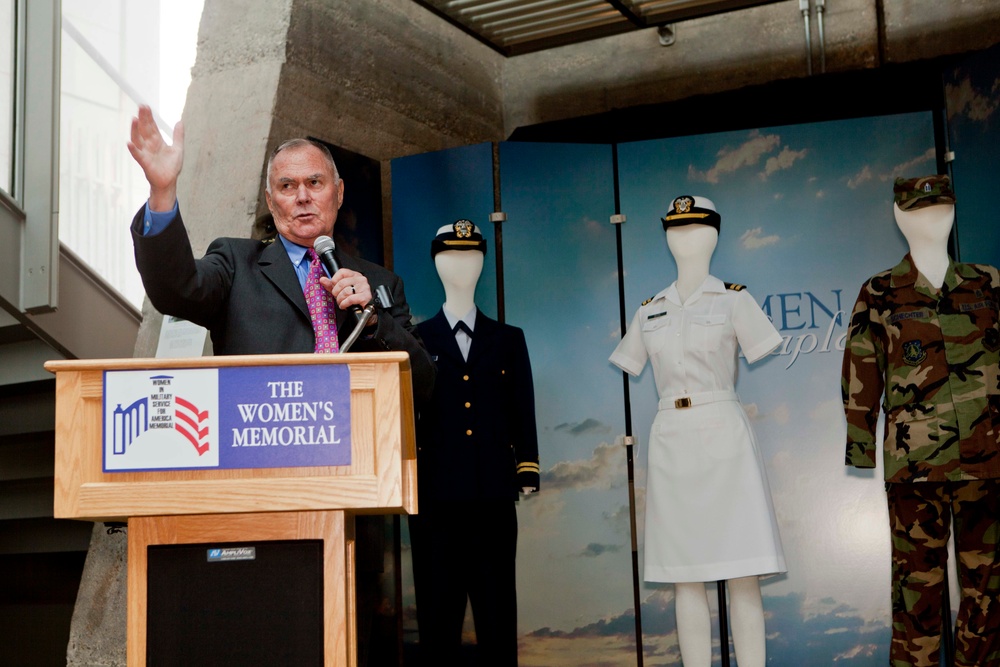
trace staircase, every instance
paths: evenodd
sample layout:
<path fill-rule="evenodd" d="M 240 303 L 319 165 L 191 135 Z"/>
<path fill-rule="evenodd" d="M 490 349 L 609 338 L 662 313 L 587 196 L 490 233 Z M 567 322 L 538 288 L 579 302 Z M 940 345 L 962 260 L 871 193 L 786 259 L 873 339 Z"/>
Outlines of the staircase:
<path fill-rule="evenodd" d="M 60 257 L 59 309 L 54 313 L 31 315 L 0 310 L 0 647 L 0 664 L 22 667 L 65 666 L 70 624 L 93 526 L 90 522 L 53 518 L 55 380 L 42 366 L 50 359 L 131 357 L 140 319 L 138 312 L 64 248 Z"/>

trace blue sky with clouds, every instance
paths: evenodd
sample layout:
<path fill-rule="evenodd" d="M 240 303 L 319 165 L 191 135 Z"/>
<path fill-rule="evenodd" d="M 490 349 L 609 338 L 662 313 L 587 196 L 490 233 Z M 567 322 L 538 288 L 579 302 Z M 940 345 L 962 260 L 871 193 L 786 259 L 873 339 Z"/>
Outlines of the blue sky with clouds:
<path fill-rule="evenodd" d="M 723 218 L 711 272 L 723 280 L 747 284 L 757 301 L 766 304 L 787 342 L 772 356 L 748 368 L 744 362 L 737 388 L 746 404 L 766 460 L 789 567 L 788 574 L 765 580 L 769 665 L 829 665 L 835 658 L 850 664 L 884 663 L 888 645 L 888 529 L 879 474 L 850 472 L 843 465 L 844 425 L 839 395 L 841 353 L 837 343 L 845 330 L 837 310 L 850 311 L 862 282 L 873 273 L 891 267 L 905 254 L 905 244 L 892 219 L 892 178 L 934 173 L 933 131 L 930 113 L 850 120 L 625 144 L 619 147 L 626 314 L 675 279 L 660 220 L 671 200 L 682 193 L 712 198 Z M 542 477 L 542 493 L 519 503 L 518 599 L 522 665 L 635 665 L 625 448 L 614 443 L 625 432 L 622 374 L 606 361 L 620 336 L 611 147 L 594 145 L 500 144 L 507 322 L 525 329 L 536 386 Z M 645 665 L 678 664 L 671 586 L 642 585 Z M 650 370 L 628 383 L 637 448 L 637 501 L 644 499 L 645 443 L 657 400 Z M 434 276 L 426 241 L 396 245 L 396 267 L 407 281 L 407 293 L 433 288 Z M 400 181 L 394 162 L 394 230 L 438 225 L 396 204 Z M 400 268 L 424 261 L 432 268 L 415 279 Z"/>

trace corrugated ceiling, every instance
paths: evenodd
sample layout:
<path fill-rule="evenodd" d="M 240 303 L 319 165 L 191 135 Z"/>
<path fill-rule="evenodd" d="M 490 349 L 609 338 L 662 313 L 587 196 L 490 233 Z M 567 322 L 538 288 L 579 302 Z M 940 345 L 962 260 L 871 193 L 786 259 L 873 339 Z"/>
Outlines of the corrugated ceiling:
<path fill-rule="evenodd" d="M 513 56 L 607 36 L 778 1 L 774 0 L 412 0 L 506 56 Z"/>

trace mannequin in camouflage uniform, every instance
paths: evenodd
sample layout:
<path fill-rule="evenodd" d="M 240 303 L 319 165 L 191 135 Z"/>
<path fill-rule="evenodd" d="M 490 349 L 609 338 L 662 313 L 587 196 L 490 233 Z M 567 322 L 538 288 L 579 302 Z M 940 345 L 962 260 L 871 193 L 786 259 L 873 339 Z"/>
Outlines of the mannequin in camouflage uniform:
<path fill-rule="evenodd" d="M 1000 275 L 995 267 L 956 263 L 947 256 L 947 241 L 954 219 L 954 198 L 947 175 L 896 181 L 894 208 L 897 222 L 911 249 L 898 266 L 870 278 L 863 286 L 851 317 L 843 367 L 842 388 L 848 426 L 846 464 L 863 468 L 875 468 L 875 429 L 880 407 L 885 410 L 884 463 L 892 541 L 892 667 L 938 667 L 940 640 L 949 533 L 953 519 L 961 596 L 956 628 L 956 666 L 981 667 L 1000 664 L 1000 568 L 996 559 L 1000 529 L 1000 391 L 998 387 Z"/>

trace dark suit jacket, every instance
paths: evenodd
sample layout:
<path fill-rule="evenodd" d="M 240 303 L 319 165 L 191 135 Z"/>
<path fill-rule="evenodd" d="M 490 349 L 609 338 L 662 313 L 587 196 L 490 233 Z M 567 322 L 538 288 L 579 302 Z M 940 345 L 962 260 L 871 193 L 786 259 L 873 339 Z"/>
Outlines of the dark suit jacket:
<path fill-rule="evenodd" d="M 531 369 L 523 331 L 477 313 L 468 361 L 464 360 L 443 312 L 416 327 L 438 368 L 432 401 L 420 411 L 418 423 L 418 488 L 423 500 L 484 500 L 517 499 L 520 486 L 538 486 L 538 448 Z M 530 471 L 517 473 L 518 464 L 529 464 Z"/>
<path fill-rule="evenodd" d="M 265 242 L 250 239 L 222 238 L 213 241 L 202 260 L 194 258 L 186 230 L 179 214 L 159 235 L 142 236 L 143 208 L 131 223 L 136 263 L 149 299 L 160 312 L 185 319 L 205 327 L 210 331 L 215 353 L 221 355 L 246 354 L 313 353 L 315 339 L 306 301 L 292 264 L 280 240 Z M 406 350 L 410 356 L 415 400 L 420 403 L 429 397 L 434 382 L 435 369 L 413 326 L 401 279 L 384 267 L 337 252 L 340 266 L 365 274 L 373 288 L 384 284 L 393 296 L 394 306 L 380 312 L 374 333 L 357 340 L 352 351 Z M 356 321 L 353 313 L 337 310 L 338 334 L 342 341 L 350 335 Z"/>

